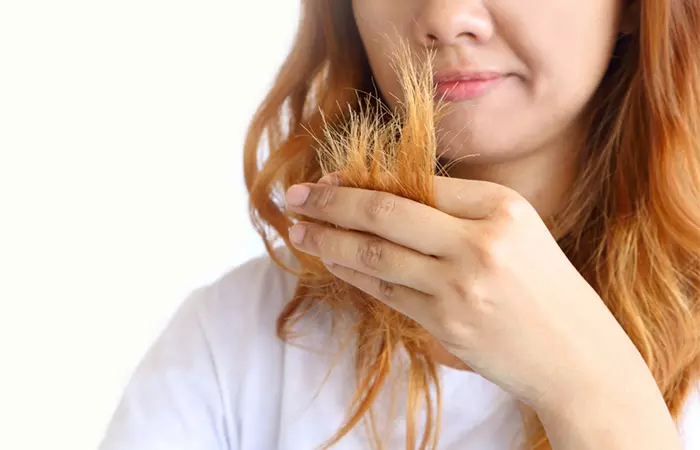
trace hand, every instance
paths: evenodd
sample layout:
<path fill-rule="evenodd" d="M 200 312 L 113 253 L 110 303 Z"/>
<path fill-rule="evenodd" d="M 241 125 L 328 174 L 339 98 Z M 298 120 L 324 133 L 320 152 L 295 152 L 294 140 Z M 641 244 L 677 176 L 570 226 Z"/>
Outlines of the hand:
<path fill-rule="evenodd" d="M 357 287 L 421 324 L 449 351 L 477 372 L 535 408 L 557 409 L 569 396 L 618 392 L 630 375 L 648 369 L 634 346 L 597 294 L 568 260 L 533 207 L 519 194 L 503 186 L 488 182 L 435 177 L 436 208 L 386 193 L 326 184 L 305 184 L 291 187 L 287 193 L 287 206 L 297 213 L 339 226 L 344 229 L 309 223 L 297 223 L 290 231 L 290 239 L 298 250 L 323 258 L 334 275 Z"/>

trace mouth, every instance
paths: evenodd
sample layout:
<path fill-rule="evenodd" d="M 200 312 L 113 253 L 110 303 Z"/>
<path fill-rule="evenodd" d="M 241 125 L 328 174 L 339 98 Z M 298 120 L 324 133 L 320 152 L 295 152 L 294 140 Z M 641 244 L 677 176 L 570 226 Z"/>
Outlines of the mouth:
<path fill-rule="evenodd" d="M 494 71 L 455 71 L 451 72 L 439 72 L 435 75 L 434 80 L 436 91 L 436 96 L 441 99 L 447 101 L 471 100 L 483 96 L 494 88 L 506 78 L 506 74 Z"/>

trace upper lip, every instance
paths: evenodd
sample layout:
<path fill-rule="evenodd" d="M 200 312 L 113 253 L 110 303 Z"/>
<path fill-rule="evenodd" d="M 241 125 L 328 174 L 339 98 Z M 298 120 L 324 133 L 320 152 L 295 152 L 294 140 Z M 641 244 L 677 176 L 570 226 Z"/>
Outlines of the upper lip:
<path fill-rule="evenodd" d="M 470 81 L 475 81 L 495 79 L 504 76 L 502 72 L 491 70 L 451 70 L 447 71 L 439 71 L 434 76 L 434 83 L 437 84 L 449 82 Z"/>

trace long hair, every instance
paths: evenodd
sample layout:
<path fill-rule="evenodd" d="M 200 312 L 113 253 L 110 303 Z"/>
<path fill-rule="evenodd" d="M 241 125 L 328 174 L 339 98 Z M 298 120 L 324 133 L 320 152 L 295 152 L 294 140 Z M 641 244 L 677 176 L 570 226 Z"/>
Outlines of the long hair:
<path fill-rule="evenodd" d="M 700 7 L 694 0 L 665 1 L 639 0 L 640 20 L 635 32 L 619 36 L 609 68 L 587 110 L 589 131 L 580 170 L 565 208 L 558 212 L 550 230 L 569 259 L 595 289 L 644 358 L 673 417 L 677 417 L 693 383 L 700 375 L 700 106 Z M 385 121 L 386 110 L 373 91 L 372 73 L 348 1 L 305 0 L 297 39 L 275 82 L 250 124 L 244 151 L 244 167 L 252 220 L 262 237 L 273 261 L 290 272 L 273 247 L 280 238 L 301 264 L 296 292 L 278 319 L 278 334 L 285 340 L 298 320 L 322 305 L 337 313 L 350 309 L 357 314 L 355 349 L 357 388 L 345 423 L 326 444 L 335 444 L 360 422 L 366 420 L 375 436 L 373 445 L 382 447 L 373 423 L 373 404 L 387 379 L 399 344 L 407 351 L 409 366 L 406 447 L 413 450 L 416 443 L 415 411 L 424 403 L 428 410 L 419 449 L 435 448 L 439 433 L 440 393 L 435 364 L 423 349 L 423 331 L 414 323 L 329 276 L 318 260 L 294 249 L 286 231 L 295 219 L 284 211 L 282 196 L 291 184 L 317 181 L 325 172 L 324 161 L 334 161 L 351 176 L 344 183 L 390 191 L 430 204 L 432 195 L 428 173 L 435 168 L 435 159 L 387 159 L 371 150 L 361 162 L 332 158 L 360 141 L 391 149 L 407 145 L 411 116 L 428 120 L 435 111 L 420 96 L 408 97 L 403 111 Z M 525 415 L 529 450 L 551 448 L 541 425 L 533 414 Z M 399 175 L 396 183 L 382 184 L 372 166 Z M 434 145 L 429 133 L 418 136 L 428 148 Z M 411 86 L 418 77 L 403 77 L 404 89 Z"/>

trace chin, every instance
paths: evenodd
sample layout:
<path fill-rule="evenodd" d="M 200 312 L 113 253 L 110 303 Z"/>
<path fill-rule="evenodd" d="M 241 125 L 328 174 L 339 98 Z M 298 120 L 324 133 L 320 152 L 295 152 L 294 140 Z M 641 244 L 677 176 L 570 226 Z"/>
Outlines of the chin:
<path fill-rule="evenodd" d="M 438 154 L 441 160 L 459 162 L 460 165 L 472 165 L 499 164 L 511 161 L 518 158 L 526 156 L 529 152 L 521 146 L 517 145 L 513 139 L 503 139 L 508 137 L 508 133 L 471 133 L 466 130 L 459 133 L 439 133 L 439 147 Z"/>
<path fill-rule="evenodd" d="M 519 159 L 520 155 L 516 155 L 512 152 L 508 151 L 483 151 L 478 153 L 465 151 L 461 152 L 458 151 L 453 153 L 445 153 L 440 159 L 443 165 L 450 165 L 458 163 L 461 167 L 493 166 L 515 161 Z"/>

